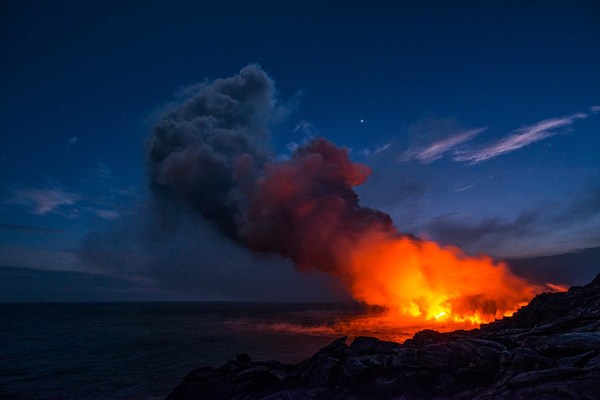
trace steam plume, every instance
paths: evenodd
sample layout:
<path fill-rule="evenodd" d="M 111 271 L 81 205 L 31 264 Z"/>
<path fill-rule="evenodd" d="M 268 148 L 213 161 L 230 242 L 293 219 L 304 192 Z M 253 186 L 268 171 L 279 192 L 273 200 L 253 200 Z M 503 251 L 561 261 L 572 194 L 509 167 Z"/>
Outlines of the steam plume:
<path fill-rule="evenodd" d="M 361 184 L 371 172 L 365 165 L 351 163 L 347 150 L 339 148 L 325 139 L 317 138 L 297 150 L 289 161 L 265 164 L 263 176 L 258 180 L 247 209 L 240 221 L 240 234 L 250 248 L 266 252 L 276 252 L 292 259 L 301 268 L 315 267 L 328 272 L 339 273 L 339 267 L 350 260 L 344 259 L 358 240 L 372 232 L 394 232 L 391 219 L 387 214 L 360 206 L 357 195 L 351 187 Z"/>
<path fill-rule="evenodd" d="M 258 66 L 247 66 L 237 76 L 199 85 L 192 96 L 176 107 L 166 112 L 154 127 L 147 141 L 147 161 L 151 188 L 156 196 L 177 195 L 190 203 L 207 219 L 213 222 L 230 237 L 238 238 L 235 219 L 244 207 L 245 193 L 256 178 L 256 174 L 265 162 L 269 126 L 276 113 L 275 89 L 272 81 Z"/>
<path fill-rule="evenodd" d="M 532 296 L 532 287 L 512 274 L 504 264 L 495 265 L 487 258 L 469 259 L 457 249 L 443 247 L 397 232 L 388 214 L 361 206 L 353 187 L 364 182 L 370 173 L 369 167 L 350 161 L 347 151 L 322 138 L 316 138 L 296 149 L 288 161 L 273 161 L 268 148 L 269 127 L 279 113 L 273 81 L 258 66 L 249 65 L 236 76 L 200 85 L 189 98 L 166 113 L 153 128 L 147 143 L 147 159 L 152 191 L 157 197 L 183 199 L 230 238 L 256 251 L 279 254 L 293 260 L 300 269 L 316 268 L 339 277 L 357 299 L 394 308 L 397 314 L 426 318 L 445 318 L 454 310 L 456 320 L 469 319 L 474 322 L 501 316 Z"/>
<path fill-rule="evenodd" d="M 370 174 L 369 167 L 353 163 L 348 156 L 348 150 L 340 148 L 323 138 L 317 138 L 296 150 L 290 160 L 281 162 L 268 161 L 267 145 L 269 124 L 273 121 L 277 109 L 273 81 L 256 65 L 246 67 L 236 76 L 200 86 L 194 95 L 178 107 L 167 112 L 153 128 L 147 143 L 149 169 L 152 190 L 160 197 L 170 192 L 186 199 L 207 219 L 213 222 L 227 235 L 246 244 L 251 249 L 268 253 L 277 253 L 292 259 L 301 268 L 313 267 L 334 273 L 340 263 L 341 247 L 350 246 L 367 231 L 393 232 L 392 221 L 387 214 L 360 206 L 358 198 L 352 187 L 361 184 Z"/>

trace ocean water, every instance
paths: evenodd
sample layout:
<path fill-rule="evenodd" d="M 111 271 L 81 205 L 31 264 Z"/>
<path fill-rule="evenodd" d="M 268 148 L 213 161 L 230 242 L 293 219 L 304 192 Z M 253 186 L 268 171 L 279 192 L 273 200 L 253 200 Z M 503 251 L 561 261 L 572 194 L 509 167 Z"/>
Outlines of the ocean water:
<path fill-rule="evenodd" d="M 14 304 L 0 303 L 0 399 L 163 399 L 191 370 L 204 366 L 219 366 L 240 353 L 248 353 L 254 360 L 276 359 L 286 362 L 301 361 L 340 336 L 370 335 L 399 341 L 410 336 L 415 331 L 402 331 L 377 325 L 357 306 L 345 304 L 267 304 L 245 303 L 56 303 Z"/>

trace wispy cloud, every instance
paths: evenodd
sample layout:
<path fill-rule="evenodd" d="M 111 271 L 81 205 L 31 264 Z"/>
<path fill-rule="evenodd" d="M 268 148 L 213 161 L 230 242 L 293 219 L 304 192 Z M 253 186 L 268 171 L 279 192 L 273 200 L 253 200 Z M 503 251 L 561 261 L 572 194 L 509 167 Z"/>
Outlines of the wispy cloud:
<path fill-rule="evenodd" d="M 491 144 L 479 149 L 454 153 L 453 160 L 458 161 L 465 161 L 473 165 L 522 148 L 531 144 L 553 136 L 559 133 L 558 128 L 563 128 L 572 125 L 575 120 L 588 117 L 588 114 L 582 113 L 578 113 L 560 118 L 552 118 L 544 120 L 532 125 L 520 128 L 512 132 L 507 136 Z"/>
<path fill-rule="evenodd" d="M 442 157 L 446 154 L 456 149 L 460 145 L 475 138 L 479 134 L 488 128 L 483 127 L 464 131 L 433 143 L 423 147 L 413 148 L 409 149 L 400 159 L 402 161 L 408 161 L 412 159 L 417 159 L 424 164 L 428 164 Z"/>
<path fill-rule="evenodd" d="M 469 184 L 467 185 L 461 186 L 455 189 L 454 188 L 454 192 L 462 192 L 470 189 L 474 187 L 474 184 Z"/>
<path fill-rule="evenodd" d="M 53 182 L 49 186 L 38 188 L 30 188 L 14 190 L 12 197 L 8 202 L 22 206 L 27 209 L 32 213 L 38 215 L 57 214 L 65 217 L 74 218 L 87 214 L 91 214 L 103 219 L 110 220 L 115 220 L 120 218 L 121 214 L 111 208 L 112 202 L 108 202 L 101 198 L 91 197 L 82 193 L 76 193 L 65 188 L 58 183 Z M 0 229 L 9 229 L 15 231 L 39 231 L 50 232 L 53 230 L 48 230 L 25 225 L 6 224 L 0 223 Z"/>
<path fill-rule="evenodd" d="M 301 132 L 308 136 L 311 136 L 318 135 L 318 130 L 311 123 L 304 120 L 301 120 L 296 126 L 293 131 L 294 133 Z"/>
<path fill-rule="evenodd" d="M 299 141 L 302 143 L 306 143 L 310 139 L 320 134 L 317 128 L 309 122 L 305 120 L 301 120 L 295 127 L 293 130 L 293 133 L 301 133 L 305 136 Z M 294 141 L 289 143 L 285 146 L 290 154 L 279 154 L 277 157 L 278 160 L 285 160 L 289 159 L 291 153 L 294 153 L 302 145 L 299 143 Z"/>
<path fill-rule="evenodd" d="M 61 207 L 75 204 L 82 199 L 79 194 L 67 191 L 57 184 L 52 186 L 43 188 L 31 188 L 18 190 L 14 191 L 14 195 L 13 202 L 19 204 L 29 207 L 32 213 L 40 215 L 51 213 L 57 213 Z"/>
<path fill-rule="evenodd" d="M 521 127 L 509 133 L 500 139 L 480 147 L 473 146 L 468 142 L 487 129 L 486 127 L 473 129 L 457 133 L 449 136 L 443 132 L 457 131 L 444 120 L 417 124 L 415 128 L 416 133 L 412 134 L 422 143 L 412 145 L 408 150 L 399 157 L 399 161 L 407 161 L 415 159 L 426 165 L 446 156 L 457 162 L 467 162 L 470 166 L 520 149 L 529 145 L 551 137 L 563 132 L 577 120 L 587 118 L 600 112 L 600 105 L 593 105 L 587 113 L 581 112 L 562 117 L 545 119 L 534 124 Z M 447 137 L 430 141 L 424 144 L 422 140 L 434 135 Z"/>
<path fill-rule="evenodd" d="M 121 215 L 117 212 L 113 210 L 104 209 L 92 208 L 87 209 L 92 212 L 102 219 L 112 220 L 116 220 L 120 218 Z"/>
<path fill-rule="evenodd" d="M 88 178 L 97 179 L 109 180 L 113 178 L 113 174 L 111 170 L 107 166 L 106 164 L 101 161 L 96 161 L 92 166 L 84 170 L 83 173 L 84 177 Z"/>
<path fill-rule="evenodd" d="M 74 146 L 79 141 L 78 137 L 74 136 L 70 138 L 69 138 L 67 142 L 67 148 L 70 148 Z"/>
<path fill-rule="evenodd" d="M 381 146 L 371 149 L 365 149 L 359 152 L 361 154 L 367 157 L 373 157 L 378 154 L 384 151 L 389 149 L 391 147 L 391 143 L 388 143 Z"/>

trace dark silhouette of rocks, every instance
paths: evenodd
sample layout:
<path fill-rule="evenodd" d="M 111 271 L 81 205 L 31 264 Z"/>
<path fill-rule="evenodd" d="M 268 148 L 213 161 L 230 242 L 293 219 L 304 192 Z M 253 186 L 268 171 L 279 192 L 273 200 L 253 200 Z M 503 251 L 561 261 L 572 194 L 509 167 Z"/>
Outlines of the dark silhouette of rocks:
<path fill-rule="evenodd" d="M 311 357 L 297 364 L 286 364 L 275 361 L 254 361 L 243 353 L 219 368 L 202 368 L 191 372 L 169 396 L 168 400 L 201 399 L 266 399 L 270 400 L 343 399 L 423 399 L 484 400 L 521 399 L 600 400 L 600 274 L 589 284 L 582 287 L 571 287 L 567 293 L 541 293 L 514 315 L 474 330 L 443 333 L 430 330 L 421 331 L 403 344 L 383 341 L 368 337 L 358 337 L 348 346 L 344 336 L 323 348 Z"/>

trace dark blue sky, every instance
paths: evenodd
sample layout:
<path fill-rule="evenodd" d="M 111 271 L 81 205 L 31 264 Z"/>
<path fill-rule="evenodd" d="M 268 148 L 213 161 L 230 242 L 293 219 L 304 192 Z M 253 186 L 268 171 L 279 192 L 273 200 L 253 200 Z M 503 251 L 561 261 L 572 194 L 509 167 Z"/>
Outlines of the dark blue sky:
<path fill-rule="evenodd" d="M 247 64 L 256 63 L 274 80 L 287 114 L 272 130 L 273 150 L 282 157 L 309 136 L 320 135 L 351 149 L 352 158 L 373 168 L 371 179 L 357 189 L 363 205 L 389 212 L 400 231 L 463 247 L 469 253 L 485 252 L 500 258 L 551 255 L 600 245 L 600 51 L 600 5 L 593 1 L 523 2 L 327 2 L 211 2 L 11 1 L 0 5 L 0 186 L 0 265 L 110 273 L 165 283 L 169 290 L 205 298 L 270 298 L 258 284 L 246 292 L 221 276 L 241 271 L 234 265 L 261 264 L 244 279 L 251 281 L 273 275 L 263 265 L 280 263 L 281 287 L 294 285 L 318 291 L 322 282 L 301 276 L 282 260 L 260 260 L 222 243 L 215 233 L 185 228 L 186 235 L 199 235 L 219 249 L 207 258 L 195 252 L 181 256 L 183 245 L 194 246 L 195 238 L 172 239 L 179 251 L 160 253 L 160 263 L 187 266 L 159 273 L 156 267 L 135 269 L 135 275 L 94 263 L 81 256 L 86 239 L 98 232 L 127 231 L 125 220 L 141 210 L 148 195 L 144 166 L 144 141 L 161 111 L 190 85 L 236 74 Z M 137 248 L 125 258 L 115 256 L 116 263 L 148 261 L 154 255 Z"/>

